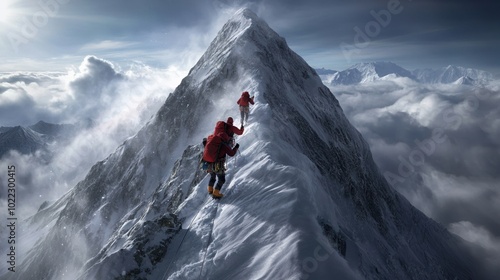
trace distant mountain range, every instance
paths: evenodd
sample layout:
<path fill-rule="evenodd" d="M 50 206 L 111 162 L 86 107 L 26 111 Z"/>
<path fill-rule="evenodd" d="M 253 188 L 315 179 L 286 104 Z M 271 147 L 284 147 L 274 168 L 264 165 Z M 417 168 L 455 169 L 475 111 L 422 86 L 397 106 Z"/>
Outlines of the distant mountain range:
<path fill-rule="evenodd" d="M 64 142 L 72 139 L 78 130 L 90 127 L 94 124 L 90 119 L 83 122 L 75 124 L 54 124 L 40 121 L 33 125 L 29 126 L 0 127 L 0 158 L 12 149 L 22 154 L 31 154 L 37 151 L 47 151 L 48 145 L 54 142 L 64 143 Z"/>
<path fill-rule="evenodd" d="M 480 85 L 485 84 L 494 79 L 494 75 L 488 72 L 476 69 L 450 65 L 439 69 L 418 69 L 410 71 L 392 62 L 371 62 L 367 63 L 360 63 L 342 71 L 329 70 L 324 68 L 316 69 L 317 72 L 328 85 L 352 85 L 362 83 L 372 82 L 388 76 L 401 77 L 405 77 L 420 83 L 439 84 L 451 84 Z"/>

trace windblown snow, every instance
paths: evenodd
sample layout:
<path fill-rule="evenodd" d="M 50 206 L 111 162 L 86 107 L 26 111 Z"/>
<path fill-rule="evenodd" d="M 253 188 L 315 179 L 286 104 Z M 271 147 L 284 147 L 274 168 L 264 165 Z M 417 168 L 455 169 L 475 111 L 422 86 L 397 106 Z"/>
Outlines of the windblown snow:
<path fill-rule="evenodd" d="M 368 145 L 346 119 L 338 102 L 313 69 L 287 46 L 286 42 L 249 9 L 239 11 L 227 22 L 204 54 L 152 119 L 134 136 L 127 140 L 105 160 L 95 164 L 84 180 L 52 205 L 40 211 L 28 221 L 29 226 L 20 238 L 37 236 L 33 247 L 27 252 L 16 274 L 6 273 L 6 279 L 460 279 L 473 279 L 472 263 L 461 248 L 461 241 L 413 207 L 389 186 L 374 164 Z M 250 118 L 243 135 L 237 138 L 241 152 L 227 162 L 227 180 L 221 191 L 225 196 L 218 202 L 207 196 L 206 189 L 208 178 L 198 167 L 202 138 L 212 133 L 216 121 L 232 116 L 238 123 L 239 113 L 236 102 L 243 89 L 255 96 L 256 105 L 251 108 Z"/>

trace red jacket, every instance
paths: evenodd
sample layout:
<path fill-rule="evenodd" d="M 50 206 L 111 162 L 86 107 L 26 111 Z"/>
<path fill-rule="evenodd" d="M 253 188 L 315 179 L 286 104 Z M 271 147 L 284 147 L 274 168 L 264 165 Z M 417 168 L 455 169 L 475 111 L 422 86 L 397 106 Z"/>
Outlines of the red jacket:
<path fill-rule="evenodd" d="M 214 136 L 213 134 L 208 137 L 206 142 L 204 142 L 204 149 L 202 157 L 204 161 L 213 163 L 214 162 L 224 162 L 226 155 L 233 156 L 235 155 L 237 151 L 239 146 L 238 144 L 232 149 L 226 142 L 230 140 L 226 133 L 222 132 Z"/>
<path fill-rule="evenodd" d="M 234 146 L 236 147 L 232 148 L 229 146 L 223 143 L 220 149 L 219 156 L 219 161 L 223 161 L 224 160 L 226 155 L 232 156 L 231 157 L 235 155 L 239 147 L 240 146 Z"/>
<path fill-rule="evenodd" d="M 249 93 L 246 91 L 244 92 L 243 92 L 240 98 L 237 102 L 238 105 L 246 107 L 250 105 L 248 104 L 254 104 L 254 97 L 250 97 Z"/>
<path fill-rule="evenodd" d="M 228 126 L 226 132 L 231 138 L 234 134 L 238 135 L 242 135 L 244 131 L 244 127 L 243 127 L 240 129 L 232 125 L 227 124 L 229 125 Z"/>

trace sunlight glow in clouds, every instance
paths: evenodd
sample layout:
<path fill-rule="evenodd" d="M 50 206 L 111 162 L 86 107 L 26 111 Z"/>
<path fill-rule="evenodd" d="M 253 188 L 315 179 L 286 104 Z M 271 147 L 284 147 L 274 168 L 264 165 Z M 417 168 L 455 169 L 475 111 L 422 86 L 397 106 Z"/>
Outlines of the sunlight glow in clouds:
<path fill-rule="evenodd" d="M 121 41 L 105 40 L 100 42 L 94 43 L 90 43 L 85 45 L 80 49 L 83 51 L 88 51 L 105 50 L 124 49 L 138 44 L 137 42 L 125 41 Z"/>
<path fill-rule="evenodd" d="M 11 8 L 12 2 L 12 0 L 2 0 L 0 3 L 0 23 L 3 22 L 8 23 L 10 19 L 14 16 L 14 12 L 12 6 Z"/>

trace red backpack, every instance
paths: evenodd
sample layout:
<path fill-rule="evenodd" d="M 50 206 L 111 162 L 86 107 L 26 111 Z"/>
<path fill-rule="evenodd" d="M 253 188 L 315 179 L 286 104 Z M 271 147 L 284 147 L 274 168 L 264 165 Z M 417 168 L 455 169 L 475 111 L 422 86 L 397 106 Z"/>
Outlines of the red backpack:
<path fill-rule="evenodd" d="M 238 105 L 246 107 L 247 106 L 249 106 L 249 104 L 254 104 L 254 102 L 253 97 L 252 99 L 247 91 L 246 91 L 244 92 L 243 92 L 240 98 L 237 102 Z"/>
<path fill-rule="evenodd" d="M 228 124 L 226 122 L 222 121 L 218 121 L 216 124 L 215 129 L 213 135 L 218 135 L 220 133 L 227 133 L 226 129 L 227 129 Z"/>
<path fill-rule="evenodd" d="M 229 138 L 226 133 L 222 132 L 224 133 L 213 134 L 209 136 L 208 136 L 206 144 L 203 153 L 203 158 L 202 156 L 203 161 L 210 163 L 214 163 L 218 161 L 219 160 L 219 156 L 222 145 L 229 140 Z"/>

